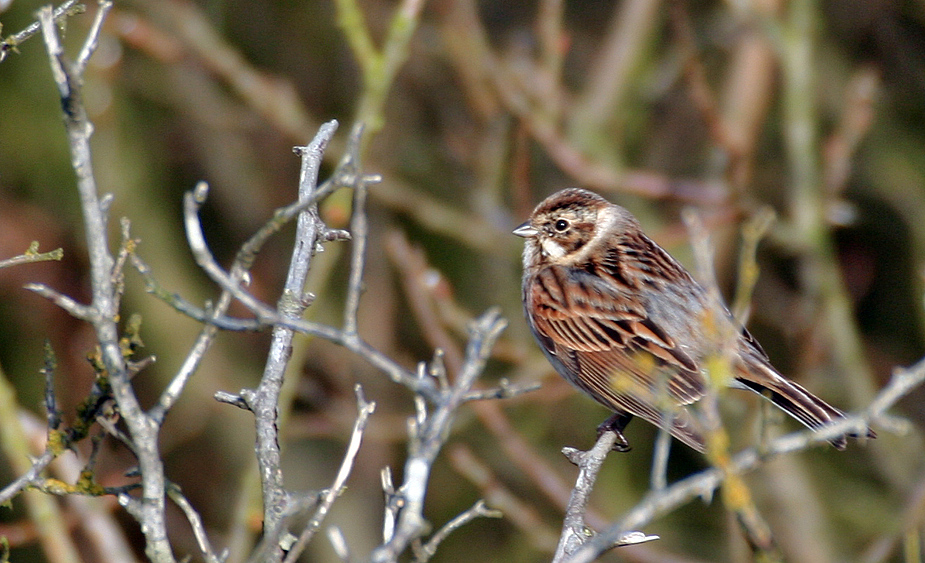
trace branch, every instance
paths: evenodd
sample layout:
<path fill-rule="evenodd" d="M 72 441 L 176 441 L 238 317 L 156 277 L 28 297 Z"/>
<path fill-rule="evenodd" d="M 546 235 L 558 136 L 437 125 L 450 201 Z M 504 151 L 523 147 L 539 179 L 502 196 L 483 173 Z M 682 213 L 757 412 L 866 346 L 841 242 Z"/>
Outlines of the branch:
<path fill-rule="evenodd" d="M 27 290 L 32 291 L 49 300 L 75 318 L 89 322 L 93 322 L 96 317 L 96 311 L 91 307 L 83 304 L 42 284 L 34 283 L 28 283 L 23 286 Z"/>
<path fill-rule="evenodd" d="M 415 550 L 415 562 L 423 563 L 429 560 L 435 553 L 440 544 L 449 534 L 473 520 L 479 517 L 498 518 L 502 518 L 503 514 L 497 510 L 489 509 L 486 505 L 484 500 L 478 500 L 473 506 L 458 515 L 451 520 L 433 535 L 429 541 Z"/>
<path fill-rule="evenodd" d="M 220 563 L 226 559 L 228 554 L 226 552 L 219 556 L 215 554 L 208 539 L 205 528 L 199 515 L 183 494 L 179 486 L 170 483 L 167 488 L 167 493 L 170 498 L 183 512 L 191 526 L 197 543 L 207 563 Z"/>
<path fill-rule="evenodd" d="M 117 322 L 119 311 L 118 289 L 113 279 L 114 261 L 108 247 L 106 211 L 109 199 L 98 197 L 91 156 L 90 138 L 93 129 L 81 99 L 82 72 L 87 61 L 95 49 L 103 20 L 112 6 L 111 2 L 101 1 L 94 23 L 85 41 L 76 64 L 70 61 L 63 52 L 51 7 L 40 9 L 39 17 L 54 80 L 59 92 L 84 221 L 86 239 L 89 257 L 92 298 L 89 313 L 100 347 L 102 363 L 109 377 L 115 399 L 131 435 L 139 464 L 143 488 L 141 499 L 121 494 L 119 500 L 139 522 L 146 539 L 146 553 L 152 561 L 172 563 L 174 559 L 167 537 L 165 511 L 165 481 L 157 441 L 157 427 L 143 412 L 131 386 L 128 369 L 120 347 Z"/>
<path fill-rule="evenodd" d="M 545 523 L 537 508 L 531 502 L 537 500 L 532 496 L 528 499 L 521 499 L 511 491 L 483 460 L 479 460 L 471 450 L 464 445 L 456 445 L 449 453 L 449 458 L 455 470 L 479 489 L 480 493 L 490 505 L 503 513 L 506 521 L 511 524 L 527 537 L 532 545 L 539 551 L 552 553 L 555 549 L 558 539 L 555 531 Z"/>
<path fill-rule="evenodd" d="M 38 253 L 39 245 L 38 241 L 33 241 L 25 253 L 8 259 L 0 260 L 0 269 L 16 265 L 27 263 L 31 263 L 45 261 L 60 261 L 63 257 L 63 249 L 59 248 L 48 252 L 42 253 Z"/>
<path fill-rule="evenodd" d="M 427 527 L 423 514 L 423 502 L 433 462 L 447 439 L 449 430 L 458 408 L 464 401 L 476 379 L 482 372 L 493 346 L 506 324 L 497 311 L 489 310 L 473 323 L 463 366 L 453 387 L 442 390 L 441 397 L 433 411 L 428 414 L 421 396 L 417 397 L 418 414 L 409 424 L 411 435 L 409 446 L 409 456 L 405 463 L 403 484 L 393 494 L 389 477 L 386 492 L 389 497 L 387 506 L 396 517 L 394 527 L 389 524 L 389 516 L 384 536 L 384 543 L 375 549 L 370 557 L 370 561 L 378 563 L 395 561 L 411 542 L 419 537 Z"/>
<path fill-rule="evenodd" d="M 360 385 L 355 385 L 359 413 L 354 425 L 352 435 L 337 475 L 331 487 L 327 490 L 313 516 L 300 535 L 299 539 L 290 550 L 285 559 L 285 563 L 294 563 L 317 531 L 333 503 L 343 490 L 356 458 L 369 417 L 375 410 L 375 402 L 367 402 L 364 397 Z"/>
<path fill-rule="evenodd" d="M 360 336 L 331 327 L 280 314 L 277 310 L 259 301 L 243 289 L 240 283 L 222 269 L 208 249 L 197 212 L 208 190 L 201 184 L 194 193 L 188 193 L 185 199 L 184 212 L 188 242 L 198 264 L 211 279 L 255 314 L 257 324 L 267 326 L 272 325 L 319 337 L 341 345 L 364 358 L 375 367 L 386 373 L 394 381 L 432 400 L 436 398 L 432 380 L 419 378 L 409 371 L 368 344 Z M 354 186 L 357 181 L 368 183 L 375 181 L 376 177 L 359 178 L 353 175 L 335 172 L 335 175 L 304 200 L 275 212 L 273 220 L 246 243 L 238 258 L 252 256 L 270 234 L 277 232 L 287 221 L 341 185 Z M 239 329 L 251 330 L 252 325 L 233 319 L 228 326 L 235 326 Z M 220 326 L 225 325 L 223 318 L 212 318 L 205 316 L 199 320 Z M 301 296 L 301 287 L 297 295 L 303 299 L 308 296 Z"/>
<path fill-rule="evenodd" d="M 257 440 L 256 452 L 263 494 L 263 523 L 265 536 L 271 539 L 281 537 L 283 520 L 288 511 L 289 495 L 284 489 L 277 429 L 279 395 L 292 349 L 293 329 L 277 325 L 273 331 L 271 345 L 266 365 L 260 382 L 249 403 L 255 417 Z M 299 320 L 307 304 L 302 294 L 312 257 L 325 229 L 317 214 L 317 207 L 312 205 L 299 213 L 294 247 L 286 282 L 277 306 L 281 317 Z M 302 162 L 299 185 L 299 203 L 311 200 L 317 188 L 317 179 L 325 147 L 336 129 L 336 122 L 330 122 L 321 128 L 313 141 L 301 150 Z M 277 543 L 269 552 L 267 561 L 278 561 L 282 559 L 282 548 Z M 240 257 L 245 254 L 244 248 L 239 254 L 239 262 L 246 263 Z M 230 279 L 237 288 L 239 280 Z"/>
<path fill-rule="evenodd" d="M 564 448 L 562 453 L 580 469 L 578 479 L 566 509 L 562 533 L 552 562 L 559 563 L 565 560 L 587 541 L 589 528 L 584 521 L 584 515 L 596 477 L 606 457 L 616 442 L 617 434 L 611 431 L 604 432 L 590 451 L 582 452 L 572 448 Z M 623 533 L 614 546 L 642 543 L 658 539 L 658 536 L 648 536 L 639 532 Z"/>
<path fill-rule="evenodd" d="M 901 398 L 925 381 L 925 358 L 911 368 L 897 370 L 890 382 L 877 396 L 867 409 L 816 431 L 806 430 L 786 435 L 771 441 L 766 447 L 747 449 L 734 456 L 729 469 L 737 475 L 753 470 L 775 456 L 805 450 L 812 446 L 823 444 L 837 437 L 850 433 L 865 435 L 871 423 L 886 421 L 889 425 L 891 418 L 885 413 Z M 724 482 L 726 472 L 718 468 L 711 468 L 686 478 L 663 490 L 652 494 L 623 516 L 623 518 L 587 542 L 567 562 L 572 563 L 589 563 L 616 545 L 627 530 L 639 528 L 689 502 L 698 497 L 710 498 L 715 490 Z"/>
<path fill-rule="evenodd" d="M 4 60 L 10 51 L 16 52 L 20 44 L 38 33 L 41 29 L 41 23 L 37 21 L 29 25 L 23 30 L 0 41 L 0 63 Z M 84 12 L 85 8 L 82 4 L 77 4 L 77 0 L 68 0 L 56 8 L 51 16 L 54 23 L 59 23 L 63 21 L 68 17 L 80 14 Z"/>

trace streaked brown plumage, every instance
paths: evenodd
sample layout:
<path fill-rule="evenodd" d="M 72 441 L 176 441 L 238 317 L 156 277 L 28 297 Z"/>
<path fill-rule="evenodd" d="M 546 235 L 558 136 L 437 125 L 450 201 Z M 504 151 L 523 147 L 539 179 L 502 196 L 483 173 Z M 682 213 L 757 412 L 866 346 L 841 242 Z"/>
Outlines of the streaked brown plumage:
<path fill-rule="evenodd" d="M 700 452 L 704 449 L 703 431 L 688 406 L 704 396 L 706 384 L 702 361 L 716 351 L 716 338 L 702 327 L 708 316 L 729 334 L 738 334 L 732 353 L 733 386 L 749 389 L 769 397 L 773 403 L 808 427 L 816 429 L 845 415 L 773 369 L 763 350 L 745 329 L 738 328 L 722 304 L 711 304 L 712 297 L 682 266 L 644 233 L 631 213 L 591 192 L 579 189 L 566 189 L 551 196 L 539 204 L 528 221 L 513 232 L 525 238 L 523 290 L 525 313 L 532 331 L 550 362 L 564 378 L 616 414 L 603 424 L 619 433 L 619 449 L 629 449 L 621 431 L 634 415 L 661 427 L 665 412 L 673 415 L 668 428 L 673 436 Z M 831 442 L 840 449 L 846 444 L 844 436 Z"/>

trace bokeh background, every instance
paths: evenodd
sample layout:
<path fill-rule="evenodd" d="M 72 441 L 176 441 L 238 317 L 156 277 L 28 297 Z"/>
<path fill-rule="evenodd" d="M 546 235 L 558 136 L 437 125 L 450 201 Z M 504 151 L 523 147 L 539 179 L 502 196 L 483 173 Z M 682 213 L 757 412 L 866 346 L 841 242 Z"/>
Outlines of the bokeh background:
<path fill-rule="evenodd" d="M 435 469 L 425 512 L 436 528 L 483 497 L 506 518 L 471 522 L 444 541 L 434 561 L 543 561 L 551 558 L 575 469 L 558 452 L 563 446 L 590 447 L 606 412 L 570 389 L 549 367 L 528 335 L 520 307 L 520 240 L 509 233 L 544 196 L 569 185 L 589 187 L 636 213 L 649 234 L 689 266 L 693 265 L 680 210 L 696 208 L 711 232 L 721 288 L 731 300 L 737 284 L 742 224 L 768 206 L 778 217 L 757 251 L 761 272 L 752 299 L 750 328 L 782 371 L 845 411 L 863 408 L 896 368 L 923 357 L 922 283 L 925 236 L 925 10 L 921 2 L 898 0 L 582 1 L 368 0 L 178 1 L 117 0 L 85 79 L 85 101 L 94 122 L 94 169 L 102 190 L 115 194 L 111 218 L 129 217 L 140 251 L 163 286 L 197 303 L 219 294 L 190 256 L 181 225 L 182 194 L 204 179 L 212 188 L 202 216 L 213 251 L 227 265 L 238 246 L 279 207 L 294 200 L 299 162 L 291 147 L 309 141 L 321 122 L 338 118 L 342 127 L 327 154 L 328 171 L 341 155 L 352 122 L 367 122 L 363 168 L 384 178 L 370 193 L 371 239 L 359 331 L 374 345 L 410 367 L 442 346 L 451 362 L 464 344 L 466 322 L 489 307 L 500 307 L 510 324 L 480 385 L 488 387 L 504 376 L 517 384 L 542 383 L 541 390 L 509 400 L 464 407 Z M 41 38 L 32 38 L 0 64 L 0 259 L 22 253 L 32 241 L 66 251 L 63 261 L 0 270 L 0 362 L 23 410 L 42 421 L 42 344 L 48 338 L 58 355 L 57 392 L 69 414 L 91 385 L 92 330 L 21 286 L 39 281 L 84 302 L 88 299 L 87 261 L 76 191 L 56 94 Z M 881 431 L 878 440 L 840 452 L 826 446 L 772 461 L 746 479 L 788 562 L 919 561 L 925 511 L 925 456 L 922 451 L 923 393 L 915 392 L 894 411 L 912 422 L 904 436 Z M 301 490 L 324 488 L 334 477 L 356 412 L 352 386 L 359 382 L 378 407 L 347 488 L 326 523 L 340 526 L 355 556 L 362 558 L 380 539 L 382 520 L 381 468 L 402 469 L 411 395 L 358 358 L 329 343 L 302 338 L 295 350 L 283 437 L 287 486 Z M 213 401 L 213 392 L 256 385 L 268 346 L 267 334 L 222 334 L 165 424 L 162 445 L 169 478 L 178 483 L 201 513 L 215 545 L 230 547 L 239 562 L 259 529 L 251 414 Z M 610 553 L 610 561 L 750 561 L 751 555 L 733 518 L 719 500 L 696 502 L 645 528 L 661 541 Z M 144 292 L 143 281 L 129 273 L 123 314 L 141 313 L 145 351 L 158 359 L 134 381 L 144 401 L 153 401 L 183 360 L 199 326 Z M 592 523 L 601 526 L 632 507 L 646 492 L 654 427 L 636 422 L 628 429 L 633 451 L 609 457 L 594 492 Z M 60 502 L 88 561 L 119 561 L 130 554 L 103 550 L 84 526 L 90 513 L 115 523 L 140 559 L 141 535 L 113 499 Z M 349 246 L 331 242 L 315 261 L 309 288 L 319 296 L 307 316 L 339 325 Z M 45 551 L 19 500 L 0 512 L 0 534 L 10 538 L 14 561 L 61 561 Z M 285 274 L 292 232 L 289 228 L 260 255 L 251 290 L 265 302 L 275 302 Z M 722 402 L 736 449 L 756 441 L 760 399 L 731 391 Z M 133 459 L 115 443 L 106 443 L 99 462 L 98 481 L 117 486 Z M 40 2 L 15 0 L 0 15 L 3 37 L 28 26 Z M 705 467 L 703 457 L 675 443 L 669 477 L 677 479 Z M 322 214 L 331 227 L 346 226 L 351 196 L 340 192 L 326 202 Z M 178 510 L 171 530 L 177 553 L 197 553 L 190 532 Z M 88 13 L 67 19 L 67 40 L 74 53 L 93 18 Z M 318 536 L 302 561 L 337 561 L 325 537 Z M 0 469 L 4 484 L 16 473 L 6 461 Z"/>

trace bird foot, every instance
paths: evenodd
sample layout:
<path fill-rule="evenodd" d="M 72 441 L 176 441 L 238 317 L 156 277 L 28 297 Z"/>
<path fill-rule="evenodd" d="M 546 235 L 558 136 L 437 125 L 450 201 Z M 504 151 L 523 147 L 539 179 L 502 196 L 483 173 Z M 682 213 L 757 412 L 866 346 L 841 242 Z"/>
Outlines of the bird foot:
<path fill-rule="evenodd" d="M 606 432 L 611 431 L 616 434 L 616 441 L 612 448 L 613 451 L 622 452 L 627 452 L 632 449 L 623 433 L 625 427 L 633 416 L 620 413 L 616 413 L 610 417 L 599 425 L 597 429 L 597 436 L 598 438 Z"/>

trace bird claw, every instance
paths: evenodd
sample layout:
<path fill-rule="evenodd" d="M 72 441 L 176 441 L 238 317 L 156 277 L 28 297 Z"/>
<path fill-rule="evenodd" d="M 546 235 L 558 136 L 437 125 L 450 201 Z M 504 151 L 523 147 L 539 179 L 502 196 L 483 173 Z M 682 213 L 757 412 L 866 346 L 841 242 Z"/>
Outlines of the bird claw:
<path fill-rule="evenodd" d="M 623 431 L 633 416 L 621 413 L 616 413 L 599 425 L 597 429 L 597 434 L 598 438 L 606 432 L 611 431 L 616 434 L 616 440 L 612 448 L 613 451 L 624 453 L 631 450 L 628 440 L 624 437 Z"/>
<path fill-rule="evenodd" d="M 624 435 L 620 432 L 614 431 L 617 436 L 617 441 L 613 444 L 612 450 L 618 452 L 623 453 L 628 452 L 632 449 Z"/>

